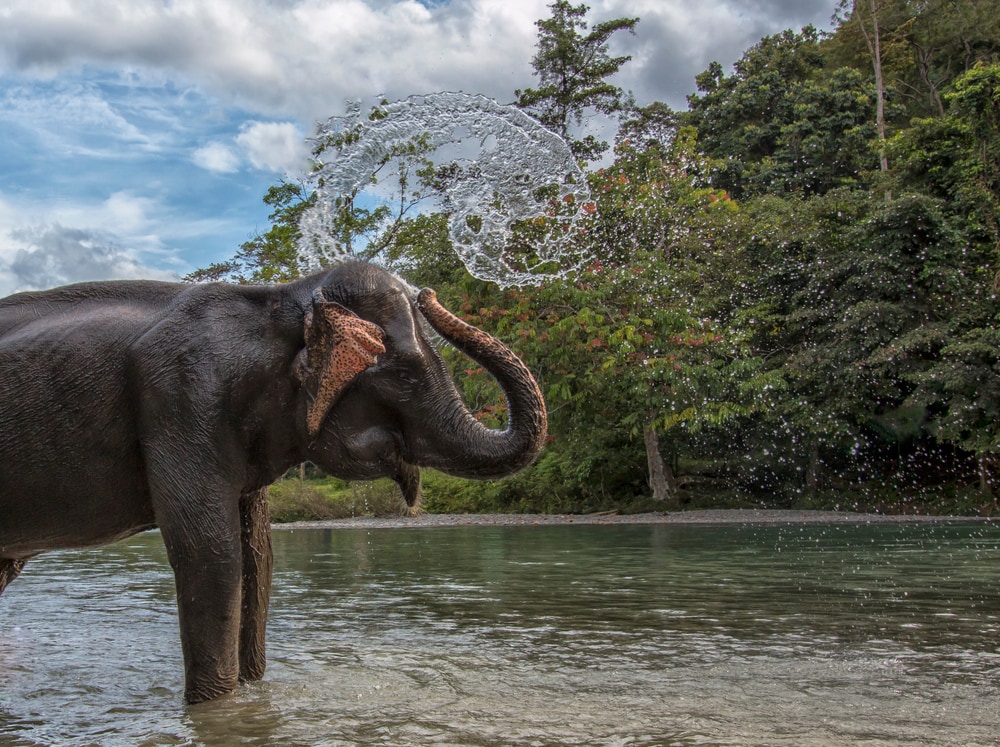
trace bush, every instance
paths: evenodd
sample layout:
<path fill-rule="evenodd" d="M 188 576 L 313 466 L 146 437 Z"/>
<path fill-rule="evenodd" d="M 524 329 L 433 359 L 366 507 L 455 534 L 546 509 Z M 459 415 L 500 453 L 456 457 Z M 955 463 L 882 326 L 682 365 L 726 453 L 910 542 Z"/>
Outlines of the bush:
<path fill-rule="evenodd" d="M 269 490 L 269 509 L 271 522 L 280 523 L 299 521 L 341 519 L 361 516 L 395 516 L 406 515 L 409 511 L 395 483 L 389 480 L 349 483 L 334 478 L 302 479 L 295 477 L 286 477 L 273 484 Z"/>
<path fill-rule="evenodd" d="M 337 516 L 333 504 L 324 493 L 308 482 L 296 479 L 284 479 L 269 487 L 268 503 L 270 520 L 279 523 L 309 520 L 323 520 L 342 517 Z"/>
<path fill-rule="evenodd" d="M 424 512 L 437 514 L 450 513 L 493 513 L 500 512 L 501 508 L 497 497 L 504 480 L 498 481 L 482 482 L 453 477 L 431 470 L 422 470 L 423 497 L 421 507 Z"/>

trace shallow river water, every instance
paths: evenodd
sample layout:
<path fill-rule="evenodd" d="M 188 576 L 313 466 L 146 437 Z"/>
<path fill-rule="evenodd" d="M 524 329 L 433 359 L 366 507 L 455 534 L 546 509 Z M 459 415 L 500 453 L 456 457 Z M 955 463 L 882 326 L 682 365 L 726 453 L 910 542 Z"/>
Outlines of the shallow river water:
<path fill-rule="evenodd" d="M 274 532 L 276 571 L 268 636 L 269 666 L 265 680 L 214 703 L 187 708 L 182 701 L 183 678 L 172 581 L 158 534 L 148 533 L 103 549 L 41 555 L 0 598 L 0 745 L 790 745 L 997 745 L 1000 741 L 1000 529 L 997 525 L 883 525 L 454 527 L 423 529 L 304 529 Z"/>

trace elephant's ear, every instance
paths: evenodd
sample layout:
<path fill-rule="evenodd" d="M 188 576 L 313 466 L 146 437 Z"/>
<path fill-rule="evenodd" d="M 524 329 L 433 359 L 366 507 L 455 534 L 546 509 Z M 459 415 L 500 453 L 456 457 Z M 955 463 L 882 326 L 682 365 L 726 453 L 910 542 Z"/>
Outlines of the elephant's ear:
<path fill-rule="evenodd" d="M 385 352 L 383 330 L 375 324 L 362 319 L 340 304 L 324 300 L 319 291 L 314 295 L 313 312 L 305 317 L 305 354 L 300 361 L 300 378 L 310 397 L 307 413 L 307 428 L 310 437 L 316 437 L 323 421 L 339 396 L 355 377 L 375 363 L 377 356 Z"/>

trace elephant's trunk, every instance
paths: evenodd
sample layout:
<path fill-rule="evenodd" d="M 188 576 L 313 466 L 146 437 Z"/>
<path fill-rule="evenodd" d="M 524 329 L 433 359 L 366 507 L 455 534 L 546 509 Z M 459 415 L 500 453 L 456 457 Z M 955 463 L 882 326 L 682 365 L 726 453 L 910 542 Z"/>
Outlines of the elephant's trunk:
<path fill-rule="evenodd" d="M 508 406 L 508 422 L 505 430 L 493 430 L 482 425 L 459 399 L 456 406 L 446 407 L 447 413 L 436 429 L 440 439 L 433 447 L 432 454 L 423 455 L 422 464 L 459 477 L 493 479 L 514 473 L 532 462 L 543 446 L 547 430 L 547 415 L 544 401 L 538 385 L 525 364 L 504 345 L 488 334 L 460 320 L 440 305 L 433 290 L 423 289 L 418 296 L 418 307 L 435 330 L 460 350 L 485 368 L 496 380 L 504 392 Z"/>

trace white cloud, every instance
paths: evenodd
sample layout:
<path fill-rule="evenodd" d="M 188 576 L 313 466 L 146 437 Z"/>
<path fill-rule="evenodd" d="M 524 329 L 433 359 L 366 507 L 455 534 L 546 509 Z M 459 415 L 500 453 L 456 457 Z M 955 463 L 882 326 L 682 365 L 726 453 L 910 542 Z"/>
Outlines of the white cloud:
<path fill-rule="evenodd" d="M 240 168 L 240 158 L 230 147 L 223 143 L 217 142 L 212 142 L 196 150 L 192 155 L 192 162 L 200 168 L 217 173 L 234 173 Z"/>
<path fill-rule="evenodd" d="M 257 0 L 172 0 L 92 0 L 86 3 L 7 0 L 0 30 L 0 68 L 51 76 L 83 64 L 111 70 L 134 65 L 187 78 L 228 103 L 265 114 L 291 116 L 306 122 L 338 112 L 344 100 L 383 93 L 392 98 L 450 89 L 484 93 L 504 102 L 512 100 L 514 90 L 534 82 L 530 63 L 537 35 L 535 21 L 548 16 L 547 0 L 458 0 L 427 6 L 415 0 L 299 0 L 292 2 Z M 622 16 L 640 16 L 637 39 L 622 36 L 614 44 L 635 57 L 621 79 L 644 103 L 656 99 L 683 103 L 683 95 L 693 90 L 693 77 L 715 58 L 728 65 L 761 36 L 811 22 L 827 25 L 831 11 L 831 0 L 708 0 L 695 4 L 682 0 L 592 0 L 588 18 L 594 22 Z"/>
<path fill-rule="evenodd" d="M 282 123 L 252 122 L 242 127 L 236 141 L 245 151 L 248 158 L 255 168 L 270 171 L 284 175 L 296 175 L 304 173 L 307 167 L 309 152 L 302 135 L 295 123 L 287 122 Z"/>
<path fill-rule="evenodd" d="M 675 0 L 603 0 L 595 5 L 601 7 L 601 19 L 627 16 L 640 18 L 635 37 L 619 34 L 612 38 L 612 54 L 629 54 L 633 57 L 614 81 L 627 90 L 634 90 L 641 105 L 658 99 L 676 108 L 686 107 L 686 96 L 696 92 L 694 78 L 713 61 L 719 61 L 728 75 L 732 63 L 761 38 L 790 28 L 797 31 L 811 23 L 821 28 L 827 27 L 835 5 L 829 0 L 702 0 L 696 4 Z"/>
<path fill-rule="evenodd" d="M 162 206 L 152 198 L 127 191 L 119 191 L 98 202 L 79 202 L 61 201 L 24 211 L 20 214 L 15 231 L 30 231 L 26 226 L 55 224 L 76 227 L 91 233 L 118 236 L 126 240 L 133 249 L 144 251 L 158 251 L 162 249 L 162 244 L 156 233 L 162 226 L 160 215 L 164 212 Z"/>
<path fill-rule="evenodd" d="M 149 217 L 160 209 L 158 203 L 151 198 L 137 195 L 127 191 L 120 191 L 112 194 L 101 205 L 101 209 L 98 214 L 99 225 L 102 229 L 136 237 L 149 231 L 154 223 L 154 219 Z"/>
<path fill-rule="evenodd" d="M 284 112 L 306 121 L 336 113 L 346 98 L 384 93 L 394 98 L 435 90 L 460 88 L 508 99 L 530 74 L 535 19 L 547 14 L 544 0 L 476 0 L 446 3 L 429 8 L 414 0 L 307 0 L 291 3 L 270 3 L 259 0 L 173 0 L 95 0 L 85 3 L 8 0 L 0 30 L 0 69 L 50 77 L 85 63 L 101 70 L 132 66 L 161 70 L 193 80 L 232 105 L 246 106 L 264 113 Z"/>
<path fill-rule="evenodd" d="M 53 224 L 14 232 L 9 238 L 22 245 L 8 252 L 8 257 L 0 256 L 0 295 L 24 290 L 41 289 L 88 280 L 149 278 L 154 279 L 177 279 L 176 273 L 150 267 L 142 262 L 136 252 L 123 248 L 115 235 Z"/>
<path fill-rule="evenodd" d="M 514 90 L 535 84 L 531 63 L 537 37 L 536 20 L 549 16 L 548 0 L 453 0 L 425 4 L 416 0 L 197 0 L 4 0 L 0 9 L 0 142 L 6 146 L 0 164 L 0 181 L 8 192 L 0 195 L 0 295 L 22 285 L 75 280 L 85 267 L 115 276 L 161 272 L 182 253 L 193 266 L 227 256 L 265 220 L 259 200 L 272 174 L 297 175 L 306 169 L 307 148 L 302 139 L 311 122 L 344 112 L 344 102 L 383 94 L 391 100 L 438 91 L 480 92 L 505 103 L 514 99 Z M 694 76 L 715 59 L 727 67 L 762 36 L 809 23 L 828 26 L 832 0 L 589 0 L 591 23 L 623 16 L 640 16 L 636 36 L 615 35 L 611 52 L 634 56 L 614 81 L 634 93 L 640 105 L 658 99 L 678 108 L 694 89 Z"/>
<path fill-rule="evenodd" d="M 133 150 L 155 151 L 160 145 L 114 109 L 92 84 L 78 83 L 55 83 L 46 87 L 22 85 L 0 89 L 0 112 L 6 125 L 18 127 L 49 147 L 60 149 L 64 156 L 120 156 L 124 149 Z M 94 144 L 114 142 L 116 147 L 110 148 Z"/>
<path fill-rule="evenodd" d="M 178 273 L 171 268 L 176 262 L 172 252 L 166 249 L 157 232 L 162 227 L 150 216 L 156 209 L 155 200 L 119 191 L 98 204 L 63 204 L 47 206 L 43 215 L 0 198 L 0 225 L 8 228 L 0 230 L 0 297 L 22 290 L 41 289 L 78 281 L 121 278 L 177 279 Z"/>

